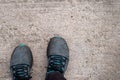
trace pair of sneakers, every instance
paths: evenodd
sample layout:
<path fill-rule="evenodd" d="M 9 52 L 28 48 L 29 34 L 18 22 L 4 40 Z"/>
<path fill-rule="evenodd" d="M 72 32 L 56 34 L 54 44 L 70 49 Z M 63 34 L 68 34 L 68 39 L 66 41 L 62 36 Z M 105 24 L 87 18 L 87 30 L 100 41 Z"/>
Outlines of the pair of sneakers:
<path fill-rule="evenodd" d="M 48 64 L 47 71 L 46 73 L 48 74 L 52 72 L 57 72 L 55 71 L 59 72 L 64 75 L 65 70 L 66 71 L 69 59 L 69 50 L 66 42 L 63 38 L 59 37 L 54 37 L 52 38 L 51 38 L 49 43 L 48 45 L 47 52 Z M 30 80 L 31 76 L 30 77 L 30 72 L 33 62 L 33 58 L 32 53 L 29 47 L 23 44 L 21 44 L 15 48 L 12 54 L 10 64 L 10 69 L 13 76 L 13 80 Z"/>

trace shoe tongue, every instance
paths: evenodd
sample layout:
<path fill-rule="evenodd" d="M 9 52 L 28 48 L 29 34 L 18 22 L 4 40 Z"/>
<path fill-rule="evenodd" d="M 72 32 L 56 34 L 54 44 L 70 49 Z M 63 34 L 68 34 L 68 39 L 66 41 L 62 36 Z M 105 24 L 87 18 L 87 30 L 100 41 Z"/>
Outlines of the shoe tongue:
<path fill-rule="evenodd" d="M 48 72 L 54 71 L 58 71 L 62 73 L 64 72 L 64 63 L 63 65 L 64 58 L 62 56 L 58 56 L 54 55 L 56 56 L 50 56 L 49 63 Z"/>
<path fill-rule="evenodd" d="M 14 75 L 16 79 L 14 80 L 29 80 L 31 78 L 28 72 L 29 72 L 29 66 L 27 65 L 17 65 L 13 67 L 14 72 L 13 75 Z"/>
<path fill-rule="evenodd" d="M 22 76 L 18 75 L 20 76 L 16 76 L 17 80 L 29 80 L 29 77 Z"/>
<path fill-rule="evenodd" d="M 61 65 L 57 65 L 55 64 L 53 65 L 54 69 L 61 70 Z"/>
<path fill-rule="evenodd" d="M 28 77 L 20 76 L 16 78 L 19 80 L 29 80 L 31 78 Z"/>
<path fill-rule="evenodd" d="M 28 80 L 33 77 L 30 77 L 32 76 L 26 75 L 26 76 L 21 74 L 22 75 L 17 75 L 16 78 L 18 80 Z"/>

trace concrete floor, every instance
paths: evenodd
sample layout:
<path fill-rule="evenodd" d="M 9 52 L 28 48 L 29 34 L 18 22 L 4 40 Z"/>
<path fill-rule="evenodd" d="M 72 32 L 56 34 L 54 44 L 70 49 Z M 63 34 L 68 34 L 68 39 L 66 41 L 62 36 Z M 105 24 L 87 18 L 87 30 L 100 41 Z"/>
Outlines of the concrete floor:
<path fill-rule="evenodd" d="M 47 64 L 46 51 L 47 45 L 50 38 L 56 35 L 59 35 L 66 39 L 67 42 L 69 46 L 70 52 L 70 62 L 67 70 L 65 74 L 65 77 L 69 80 L 120 80 L 120 0 L 0 0 L 0 80 L 11 80 L 11 77 L 9 67 L 10 58 L 13 50 L 20 43 L 24 43 L 28 45 L 31 49 L 33 53 L 34 59 L 34 63 L 33 68 L 31 72 L 32 78 L 33 76 L 32 80 L 44 80 L 46 71 Z"/>

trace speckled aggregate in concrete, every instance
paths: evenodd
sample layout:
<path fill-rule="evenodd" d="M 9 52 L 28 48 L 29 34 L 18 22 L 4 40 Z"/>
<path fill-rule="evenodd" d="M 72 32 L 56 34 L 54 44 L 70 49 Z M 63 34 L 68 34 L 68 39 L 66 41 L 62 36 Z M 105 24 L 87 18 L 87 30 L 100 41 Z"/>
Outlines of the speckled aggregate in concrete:
<path fill-rule="evenodd" d="M 34 59 L 34 63 L 33 68 L 31 72 L 32 78 L 33 76 L 32 80 L 44 80 L 46 71 L 47 64 L 46 51 L 47 45 L 49 41 L 49 39 L 55 35 L 59 35 L 66 39 L 67 42 L 69 46 L 70 52 L 70 60 L 68 68 L 65 74 L 65 77 L 69 80 L 120 80 L 120 0 L 0 0 L 0 80 L 11 80 L 11 77 L 9 67 L 10 58 L 13 50 L 20 43 L 24 43 L 28 45 L 31 49 L 33 53 Z"/>

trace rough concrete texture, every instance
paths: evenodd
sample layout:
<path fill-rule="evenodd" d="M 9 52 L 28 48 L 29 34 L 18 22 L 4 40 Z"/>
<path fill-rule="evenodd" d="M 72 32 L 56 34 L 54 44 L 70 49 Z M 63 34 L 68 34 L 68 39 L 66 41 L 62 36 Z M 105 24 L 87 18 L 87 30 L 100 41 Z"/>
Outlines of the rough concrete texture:
<path fill-rule="evenodd" d="M 68 68 L 65 74 L 65 77 L 69 80 L 120 80 L 120 0 L 0 0 L 0 80 L 11 80 L 11 77 L 9 67 L 10 58 L 13 50 L 20 43 L 24 43 L 28 45 L 31 49 L 33 53 L 34 59 L 34 63 L 33 68 L 31 72 L 32 78 L 33 76 L 32 80 L 44 80 L 46 71 L 47 64 L 46 51 L 47 45 L 50 38 L 56 35 L 59 35 L 66 39 L 67 42 L 69 46 L 70 52 L 70 60 Z"/>

